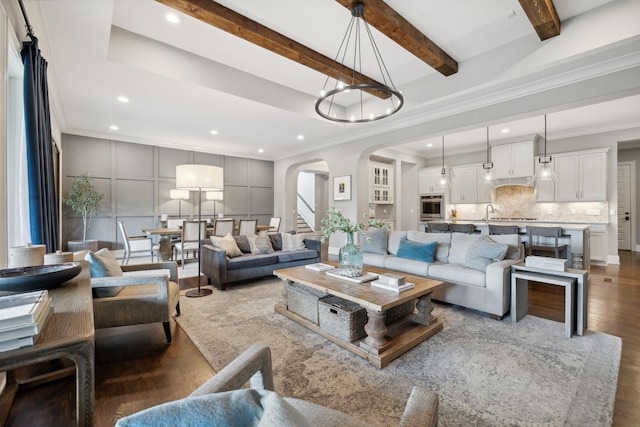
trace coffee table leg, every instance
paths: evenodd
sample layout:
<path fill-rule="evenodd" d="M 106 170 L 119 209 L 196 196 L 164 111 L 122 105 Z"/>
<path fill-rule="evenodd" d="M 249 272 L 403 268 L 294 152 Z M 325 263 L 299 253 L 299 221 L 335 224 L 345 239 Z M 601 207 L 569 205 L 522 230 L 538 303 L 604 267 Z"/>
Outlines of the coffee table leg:
<path fill-rule="evenodd" d="M 368 321 L 364 328 L 367 336 L 364 340 L 360 342 L 360 346 L 369 352 L 378 355 L 389 347 L 391 343 L 384 338 L 387 332 L 387 328 L 384 322 L 386 313 L 367 310 L 368 317 Z"/>
<path fill-rule="evenodd" d="M 411 315 L 411 319 L 413 322 L 428 326 L 436 322 L 437 318 L 430 313 L 433 311 L 433 305 L 431 299 L 431 293 L 420 296 L 416 305 L 417 313 Z"/>

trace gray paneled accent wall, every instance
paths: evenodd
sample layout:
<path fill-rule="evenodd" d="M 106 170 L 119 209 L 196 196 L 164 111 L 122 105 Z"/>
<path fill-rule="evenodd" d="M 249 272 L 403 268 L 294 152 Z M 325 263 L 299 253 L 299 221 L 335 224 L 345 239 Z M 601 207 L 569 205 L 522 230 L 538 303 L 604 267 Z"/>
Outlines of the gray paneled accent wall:
<path fill-rule="evenodd" d="M 206 164 L 223 167 L 225 186 L 222 201 L 208 201 L 202 192 L 202 218 L 210 218 L 219 213 L 236 218 L 257 218 L 259 224 L 267 224 L 273 213 L 273 162 L 152 146 L 73 135 L 63 134 L 62 143 L 62 194 L 66 195 L 73 178 L 86 172 L 90 175 L 94 184 L 106 196 L 101 204 L 102 212 L 92 222 L 86 238 L 100 240 L 100 246 L 113 249 L 122 248 L 122 239 L 117 228 L 117 220 L 124 220 L 130 235 L 143 235 L 142 230 L 159 226 L 158 219 L 161 214 L 168 214 L 170 218 L 198 216 L 198 192 L 191 192 L 189 200 L 179 201 L 169 199 L 169 191 L 175 188 L 175 166 L 182 164 Z M 62 232 L 62 248 L 68 240 L 80 240 L 82 236 L 82 220 L 67 207 L 63 205 Z"/>

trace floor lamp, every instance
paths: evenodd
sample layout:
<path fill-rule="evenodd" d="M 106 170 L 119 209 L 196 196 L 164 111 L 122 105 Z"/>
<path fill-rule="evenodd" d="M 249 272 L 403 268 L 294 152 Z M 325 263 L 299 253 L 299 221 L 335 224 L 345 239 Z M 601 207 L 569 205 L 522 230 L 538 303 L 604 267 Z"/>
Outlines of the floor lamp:
<path fill-rule="evenodd" d="M 190 196 L 188 190 L 175 189 L 171 189 L 173 190 L 170 190 L 170 199 L 173 200 L 178 200 L 179 202 L 179 213 L 178 218 L 181 218 L 181 201 L 184 200 L 189 200 Z"/>
<path fill-rule="evenodd" d="M 216 201 L 223 200 L 223 192 L 221 191 L 207 191 L 206 194 L 206 200 L 211 200 L 213 201 L 214 213 L 214 217 L 216 217 Z"/>
<path fill-rule="evenodd" d="M 176 165 L 176 187 L 183 190 L 198 191 L 198 206 L 199 204 L 198 219 L 199 222 L 198 231 L 198 289 L 189 290 L 184 294 L 188 297 L 200 297 L 208 295 L 212 293 L 212 289 L 201 289 L 200 285 L 202 245 L 202 227 L 200 227 L 202 206 L 202 191 L 219 191 L 223 190 L 223 170 L 221 167 L 206 165 L 194 164 Z"/>

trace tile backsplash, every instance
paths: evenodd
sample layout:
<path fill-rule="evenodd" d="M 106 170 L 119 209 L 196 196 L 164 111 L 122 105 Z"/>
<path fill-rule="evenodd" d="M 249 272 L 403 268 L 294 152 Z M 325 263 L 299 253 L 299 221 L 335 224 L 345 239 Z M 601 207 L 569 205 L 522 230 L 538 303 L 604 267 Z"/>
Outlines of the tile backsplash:
<path fill-rule="evenodd" d="M 584 222 L 608 222 L 608 202 L 535 202 L 535 188 L 528 186 L 509 185 L 496 188 L 492 190 L 492 203 L 496 212 L 490 213 L 490 217 L 509 218 L 534 218 L 541 221 Z M 456 209 L 458 219 L 470 219 L 475 220 L 484 218 L 486 202 L 475 204 L 447 204 L 446 218 L 451 219 L 451 210 Z"/>

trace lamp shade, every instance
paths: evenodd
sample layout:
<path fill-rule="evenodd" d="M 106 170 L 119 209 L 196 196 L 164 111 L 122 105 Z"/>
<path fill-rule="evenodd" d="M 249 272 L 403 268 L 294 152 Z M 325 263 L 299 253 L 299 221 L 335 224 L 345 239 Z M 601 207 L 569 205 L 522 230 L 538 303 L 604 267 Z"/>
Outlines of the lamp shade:
<path fill-rule="evenodd" d="M 206 192 L 206 200 L 223 200 L 223 192 L 221 191 L 210 191 Z"/>
<path fill-rule="evenodd" d="M 217 166 L 194 164 L 176 165 L 176 187 L 183 190 L 216 191 L 221 191 L 223 188 L 223 169 Z"/>
<path fill-rule="evenodd" d="M 173 200 L 189 200 L 190 196 L 190 195 L 188 190 L 173 189 L 171 190 L 170 191 L 170 199 Z"/>

